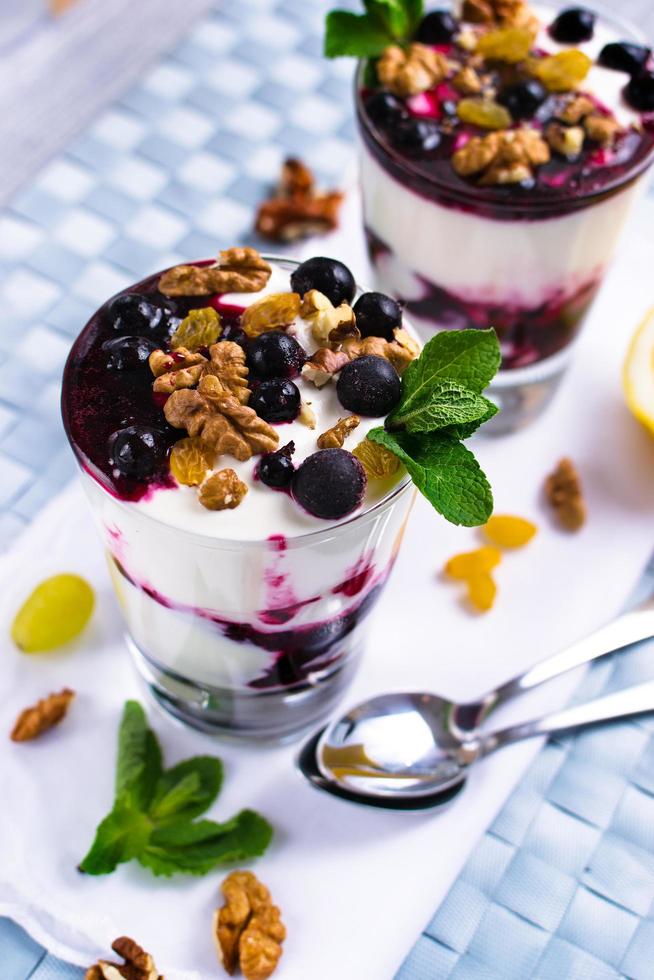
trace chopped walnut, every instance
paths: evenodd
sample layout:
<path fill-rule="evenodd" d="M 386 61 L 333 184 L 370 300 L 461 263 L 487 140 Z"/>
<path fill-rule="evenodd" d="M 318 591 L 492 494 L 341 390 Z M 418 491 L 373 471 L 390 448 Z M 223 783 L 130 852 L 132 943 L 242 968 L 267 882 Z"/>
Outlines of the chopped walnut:
<path fill-rule="evenodd" d="M 286 936 L 286 930 L 281 920 L 280 911 L 272 902 L 269 890 L 250 872 L 234 871 L 224 880 L 221 889 L 226 902 L 214 915 L 214 935 L 216 939 L 219 957 L 227 973 L 232 975 L 239 965 L 246 980 L 266 980 L 273 973 L 282 954 L 281 946 Z"/>
<path fill-rule="evenodd" d="M 593 113 L 585 117 L 584 122 L 585 131 L 589 139 L 603 146 L 608 146 L 612 144 L 621 127 L 614 117 L 603 115 L 599 113 Z"/>
<path fill-rule="evenodd" d="M 313 403 L 302 400 L 297 420 L 309 428 L 313 431 L 316 427 L 317 422 L 315 413 L 311 404 Z"/>
<path fill-rule="evenodd" d="M 241 326 L 249 338 L 255 338 L 268 331 L 277 330 L 291 324 L 300 313 L 301 301 L 299 294 L 294 292 L 269 294 L 249 305 L 242 315 Z"/>
<path fill-rule="evenodd" d="M 453 87 L 459 92 L 465 95 L 476 95 L 480 93 L 483 87 L 481 79 L 476 70 L 471 66 L 462 66 L 452 80 Z"/>
<path fill-rule="evenodd" d="M 198 495 L 200 503 L 207 509 L 214 510 L 235 509 L 241 502 L 248 491 L 248 487 L 237 475 L 233 469 L 227 468 L 218 471 L 210 476 L 201 484 Z"/>
<path fill-rule="evenodd" d="M 330 348 L 321 347 L 311 355 L 311 359 L 304 364 L 301 374 L 304 379 L 312 383 L 318 388 L 324 387 L 351 359 L 349 355 L 342 351 L 334 351 Z"/>
<path fill-rule="evenodd" d="M 350 360 L 367 355 L 379 356 L 389 361 L 401 376 L 408 366 L 419 354 L 420 347 L 406 331 L 396 328 L 394 332 L 394 340 L 390 342 L 381 337 L 371 336 L 360 339 L 346 339 L 341 348 Z"/>
<path fill-rule="evenodd" d="M 583 95 L 572 95 L 561 110 L 557 114 L 557 118 L 563 122 L 573 125 L 575 125 L 581 121 L 594 110 L 594 103 L 587 97 Z"/>
<path fill-rule="evenodd" d="M 317 440 L 318 449 L 337 448 L 341 448 L 349 435 L 359 426 L 361 419 L 358 415 L 351 415 L 346 417 L 339 419 L 337 423 L 319 436 Z"/>
<path fill-rule="evenodd" d="M 514 27 L 528 27 L 536 34 L 540 24 L 525 0 L 464 0 L 462 11 L 462 20 L 487 26 Z"/>
<path fill-rule="evenodd" d="M 359 339 L 361 335 L 353 316 L 352 320 L 344 320 L 335 327 L 329 332 L 328 339 L 331 344 L 336 347 L 343 343 L 346 339 L 351 338 Z"/>
<path fill-rule="evenodd" d="M 246 247 L 221 251 L 218 262 L 209 266 L 182 265 L 174 267 L 163 273 L 158 282 L 159 291 L 168 296 L 198 296 L 229 292 L 257 292 L 264 288 L 271 274 L 271 267 L 254 248 Z"/>
<path fill-rule="evenodd" d="M 204 368 L 203 374 L 216 376 L 224 387 L 244 405 L 248 403 L 250 395 L 250 390 L 248 386 L 248 371 L 245 352 L 241 346 L 231 341 L 224 341 L 210 346 L 210 361 Z"/>
<path fill-rule="evenodd" d="M 586 521 L 587 512 L 580 479 L 576 468 L 570 459 L 564 458 L 558 464 L 554 472 L 547 477 L 545 484 L 546 497 L 553 508 L 559 524 L 566 530 L 574 532 L 580 529 Z"/>
<path fill-rule="evenodd" d="M 585 138 L 585 130 L 580 126 L 565 126 L 556 122 L 550 122 L 545 131 L 545 135 L 548 143 L 552 149 L 569 159 L 575 159 L 581 154 Z"/>
<path fill-rule="evenodd" d="M 319 345 L 326 345 L 332 332 L 344 325 L 355 327 L 355 316 L 351 307 L 345 302 L 341 303 L 338 307 L 334 307 L 330 300 L 318 290 L 313 289 L 304 294 L 300 308 L 300 316 L 311 324 L 313 338 Z"/>
<path fill-rule="evenodd" d="M 273 451 L 278 446 L 279 438 L 275 429 L 257 415 L 254 410 L 242 404 L 222 384 L 215 375 L 206 375 L 201 379 L 198 389 L 186 389 L 173 392 L 164 405 L 164 414 L 170 425 L 186 430 L 191 437 L 199 436 L 205 444 L 214 449 L 217 454 L 230 454 L 240 461 L 245 461 L 255 454 Z"/>
<path fill-rule="evenodd" d="M 447 76 L 449 66 L 446 57 L 429 46 L 418 43 L 412 43 L 406 52 L 401 47 L 393 45 L 386 48 L 377 63 L 377 72 L 380 82 L 398 96 L 407 96 L 424 92 L 440 82 Z"/>
<path fill-rule="evenodd" d="M 283 165 L 281 178 L 276 195 L 259 205 L 255 227 L 257 232 L 265 237 L 279 241 L 290 242 L 314 235 L 324 234 L 337 227 L 340 208 L 343 200 L 343 194 L 337 191 L 321 193 L 316 192 L 312 171 L 298 159 L 287 159 Z"/>
<path fill-rule="evenodd" d="M 522 182 L 532 177 L 534 168 L 548 162 L 550 158 L 550 148 L 539 132 L 526 126 L 520 129 L 494 132 L 482 137 L 474 137 L 453 155 L 452 162 L 454 168 L 459 175 L 465 177 L 477 176 L 481 185 L 505 184 Z"/>
<path fill-rule="evenodd" d="M 115 953 L 123 958 L 124 963 L 120 964 L 103 960 L 88 969 L 85 975 L 85 980 L 165 980 L 160 974 L 151 956 L 147 953 L 133 940 L 127 937 L 120 937 L 112 943 L 112 948 Z"/>
<path fill-rule="evenodd" d="M 200 352 L 192 352 L 185 348 L 178 348 L 172 355 L 161 350 L 154 350 L 149 357 L 149 365 L 155 378 L 153 385 L 153 390 L 158 393 L 169 394 L 178 389 L 195 387 L 199 382 L 200 378 L 207 363 L 207 359 Z"/>
<path fill-rule="evenodd" d="M 63 690 L 57 693 L 52 693 L 45 698 L 40 700 L 34 705 L 23 710 L 16 720 L 10 738 L 16 742 L 21 742 L 35 739 L 62 721 L 66 715 L 71 702 L 75 696 L 75 692 L 65 687 Z"/>

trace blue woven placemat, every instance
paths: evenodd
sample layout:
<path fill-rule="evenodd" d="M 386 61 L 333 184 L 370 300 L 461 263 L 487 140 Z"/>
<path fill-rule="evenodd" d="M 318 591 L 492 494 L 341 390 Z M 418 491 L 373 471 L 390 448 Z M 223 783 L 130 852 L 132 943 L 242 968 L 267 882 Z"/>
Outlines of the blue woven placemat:
<path fill-rule="evenodd" d="M 351 154 L 350 64 L 320 59 L 322 21 L 330 0 L 243 0 L 238 4 L 221 4 L 61 155 L 0 214 L 0 293 L 6 325 L 0 333 L 0 547 L 8 544 L 74 472 L 59 420 L 59 378 L 70 343 L 95 307 L 111 293 L 157 268 L 249 238 L 253 211 L 285 154 L 298 153 L 314 166 L 321 180 L 338 184 Z M 638 721 L 548 743 L 471 856 L 463 872 L 398 972 L 398 980 L 604 980 L 610 978 L 653 980 L 654 971 L 654 722 Z M 70 980 L 84 973 L 54 958 L 8 919 L 0 919 L 0 980 Z M 580 696 L 653 677 L 654 644 L 645 644 L 589 671 Z M 654 568 L 641 587 L 654 589 Z"/>

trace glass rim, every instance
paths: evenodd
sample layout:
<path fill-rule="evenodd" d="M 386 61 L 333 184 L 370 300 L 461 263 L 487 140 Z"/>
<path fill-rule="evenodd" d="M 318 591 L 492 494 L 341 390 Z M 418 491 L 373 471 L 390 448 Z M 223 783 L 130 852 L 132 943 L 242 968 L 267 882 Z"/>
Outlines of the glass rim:
<path fill-rule="evenodd" d="M 448 200 L 461 205 L 489 204 L 500 213 L 504 211 L 517 213 L 520 217 L 535 213 L 546 217 L 574 212 L 612 195 L 638 179 L 654 162 L 654 147 L 644 158 L 620 176 L 606 183 L 601 189 L 591 190 L 569 199 L 554 197 L 538 201 L 522 202 L 513 198 L 498 197 L 489 201 L 474 185 L 454 189 L 433 175 L 420 170 L 412 160 L 405 156 L 383 139 L 383 134 L 369 118 L 361 97 L 363 75 L 369 59 L 359 59 L 354 76 L 354 96 L 357 121 L 379 150 L 392 161 L 395 166 L 421 181 L 424 185 L 441 190 L 443 203 L 447 206 Z M 593 12 L 597 12 L 602 20 L 617 30 L 625 41 L 647 44 L 647 37 L 641 29 L 627 18 L 615 13 L 602 2 L 593 2 Z M 565 8 L 565 4 L 543 0 L 533 5 L 558 11 Z"/>
<path fill-rule="evenodd" d="M 195 539 L 206 547 L 227 550 L 240 550 L 248 548 L 258 548 L 270 542 L 270 537 L 245 539 L 235 538 L 224 538 L 185 529 L 168 523 L 139 509 L 133 509 L 138 502 L 124 500 L 111 492 L 100 479 L 96 478 L 91 467 L 80 456 L 69 434 L 66 424 L 63 425 L 81 475 L 97 487 L 102 494 L 111 500 L 120 508 L 171 533 L 180 534 Z M 336 536 L 340 530 L 376 517 L 378 513 L 391 506 L 400 495 L 413 484 L 408 472 L 397 485 L 371 507 L 331 525 L 285 538 L 287 550 L 313 541 L 317 538 L 329 539 L 330 535 Z M 296 268 L 303 260 L 284 255 L 265 252 L 260 255 L 268 262 L 282 266 Z M 197 264 L 215 261 L 215 259 L 197 259 L 189 264 Z M 357 281 L 356 286 L 358 294 L 365 291 Z M 72 347 L 85 328 L 84 326 L 73 343 Z M 132 288 L 132 283 L 127 289 Z"/>

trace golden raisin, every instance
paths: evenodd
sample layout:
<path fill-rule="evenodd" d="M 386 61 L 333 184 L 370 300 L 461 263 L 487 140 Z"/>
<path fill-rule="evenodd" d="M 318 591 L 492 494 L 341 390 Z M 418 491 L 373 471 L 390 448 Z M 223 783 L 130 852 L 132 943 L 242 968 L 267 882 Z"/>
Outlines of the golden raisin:
<path fill-rule="evenodd" d="M 512 123 L 512 118 L 508 110 L 493 100 L 482 98 L 464 98 L 457 104 L 457 112 L 460 119 L 466 123 L 490 130 L 500 130 L 509 128 Z"/>
<path fill-rule="evenodd" d="M 482 530 L 485 535 L 494 545 L 505 548 L 520 548 L 527 544 L 537 533 L 537 526 L 524 518 L 508 515 L 493 515 Z"/>
<path fill-rule="evenodd" d="M 184 347 L 191 351 L 195 351 L 201 347 L 209 347 L 217 341 L 221 333 L 221 325 L 219 315 L 215 309 L 211 307 L 193 309 L 182 321 L 171 338 L 171 347 L 175 349 Z"/>
<path fill-rule="evenodd" d="M 481 36 L 478 42 L 476 52 L 487 59 L 514 64 L 524 60 L 529 53 L 533 40 L 532 33 L 524 28 L 514 27 L 510 27 L 491 31 Z"/>
<path fill-rule="evenodd" d="M 482 572 L 468 579 L 468 598 L 472 606 L 479 612 L 488 612 L 492 607 L 496 598 L 497 586 L 490 572 Z"/>
<path fill-rule="evenodd" d="M 172 448 L 169 461 L 170 471 L 178 483 L 190 486 L 200 485 L 204 480 L 208 471 L 212 469 L 215 458 L 215 451 L 198 437 L 188 437 L 178 441 Z"/>
<path fill-rule="evenodd" d="M 500 563 L 502 555 L 495 547 L 485 546 L 470 552 L 458 554 L 449 559 L 445 566 L 445 573 L 453 579 L 467 580 L 488 573 Z"/>
<path fill-rule="evenodd" d="M 268 294 L 250 305 L 243 314 L 241 324 L 242 328 L 250 338 L 257 337 L 265 332 L 282 328 L 291 324 L 300 315 L 301 299 L 298 293 L 292 292 L 286 293 Z"/>
<path fill-rule="evenodd" d="M 369 479 L 380 479 L 394 474 L 399 470 L 400 462 L 396 456 L 384 447 L 365 439 L 353 449 L 353 454 L 362 465 Z"/>
<path fill-rule="evenodd" d="M 583 52 L 577 49 L 565 50 L 537 61 L 533 65 L 536 75 L 549 91 L 556 92 L 565 92 L 576 88 L 587 76 L 593 63 L 591 59 Z"/>

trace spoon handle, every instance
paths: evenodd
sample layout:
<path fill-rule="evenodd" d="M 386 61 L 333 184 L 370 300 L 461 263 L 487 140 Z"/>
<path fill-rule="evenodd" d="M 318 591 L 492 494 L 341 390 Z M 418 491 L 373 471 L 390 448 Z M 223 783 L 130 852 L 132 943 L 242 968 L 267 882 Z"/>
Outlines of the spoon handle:
<path fill-rule="evenodd" d="M 489 698 L 493 708 L 515 696 L 591 661 L 613 653 L 631 644 L 654 636 L 654 596 L 650 596 L 646 601 L 639 606 L 622 614 L 616 619 L 564 650 L 502 685 Z"/>
<path fill-rule="evenodd" d="M 604 696 L 584 704 L 573 706 L 532 721 L 513 726 L 482 736 L 479 743 L 479 755 L 483 756 L 501 747 L 527 738 L 564 731 L 608 721 L 654 711 L 654 680 Z"/>

